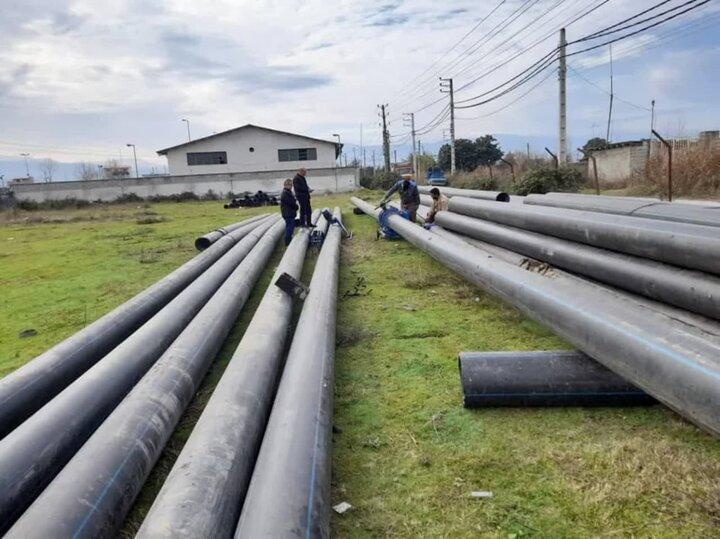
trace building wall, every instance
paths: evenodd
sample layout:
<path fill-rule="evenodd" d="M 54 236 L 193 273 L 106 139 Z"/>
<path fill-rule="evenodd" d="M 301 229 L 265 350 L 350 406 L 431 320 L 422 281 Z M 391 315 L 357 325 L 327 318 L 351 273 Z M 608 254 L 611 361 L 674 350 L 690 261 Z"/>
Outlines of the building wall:
<path fill-rule="evenodd" d="M 239 194 L 261 190 L 268 192 L 279 192 L 282 188 L 283 180 L 294 175 L 293 171 L 278 170 L 272 171 L 213 174 L 201 174 L 118 180 L 100 180 L 57 182 L 17 185 L 12 188 L 16 199 L 34 201 L 61 200 L 70 198 L 93 201 L 112 201 L 120 196 L 132 193 L 140 197 L 176 195 L 185 192 L 192 192 L 201 197 L 210 190 L 219 195 L 225 196 L 229 193 Z M 359 189 L 359 169 L 351 167 L 309 170 L 307 178 L 309 186 L 318 194 L 329 192 L 345 192 Z"/>
<path fill-rule="evenodd" d="M 597 165 L 598 179 L 605 184 L 621 183 L 625 181 L 635 172 L 643 170 L 645 166 L 647 147 L 645 143 L 641 145 L 630 145 L 616 148 L 612 148 L 593 152 Z M 588 177 L 593 178 L 592 162 L 588 159 Z"/>
<path fill-rule="evenodd" d="M 248 127 L 221 136 L 199 141 L 177 149 L 168 151 L 167 156 L 170 175 L 211 174 L 259 171 L 286 170 L 296 170 L 301 167 L 309 169 L 334 167 L 336 162 L 335 143 L 323 142 L 295 135 L 275 132 L 255 127 Z M 208 152 L 211 151 L 227 151 L 227 164 L 219 165 L 202 165 L 188 166 L 186 154 L 190 152 Z M 280 162 L 278 158 L 278 149 L 317 148 L 317 160 L 305 161 Z M 251 153 L 250 148 L 255 149 Z"/>

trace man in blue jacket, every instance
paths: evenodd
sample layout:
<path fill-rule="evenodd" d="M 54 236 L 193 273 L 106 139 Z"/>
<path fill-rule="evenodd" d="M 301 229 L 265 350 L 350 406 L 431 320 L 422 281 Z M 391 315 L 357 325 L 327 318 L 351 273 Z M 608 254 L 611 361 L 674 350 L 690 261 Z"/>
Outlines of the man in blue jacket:
<path fill-rule="evenodd" d="M 387 192 L 383 198 L 381 204 L 388 202 L 394 193 L 399 191 L 400 195 L 401 208 L 409 213 L 411 222 L 416 222 L 417 211 L 420 205 L 420 196 L 416 182 L 409 178 L 403 178 L 395 183 Z"/>
<path fill-rule="evenodd" d="M 311 217 L 312 211 L 310 201 L 311 188 L 310 190 L 306 180 L 307 170 L 303 168 L 300 168 L 292 181 L 294 192 L 300 207 L 299 225 L 302 227 L 311 227 Z"/>
<path fill-rule="evenodd" d="M 292 239 L 295 227 L 296 214 L 298 209 L 296 199 L 292 192 L 293 184 L 293 180 L 289 179 L 285 179 L 280 201 L 281 214 L 285 222 L 285 245 L 288 246 Z"/>

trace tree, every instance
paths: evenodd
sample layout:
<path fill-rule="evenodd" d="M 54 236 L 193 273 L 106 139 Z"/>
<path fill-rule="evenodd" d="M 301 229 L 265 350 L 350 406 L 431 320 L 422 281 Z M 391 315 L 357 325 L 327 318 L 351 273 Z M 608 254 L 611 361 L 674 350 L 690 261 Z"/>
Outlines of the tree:
<path fill-rule="evenodd" d="M 587 151 L 592 150 L 600 150 L 605 148 L 609 145 L 606 139 L 598 137 L 593 137 L 587 141 L 583 147 L 583 150 Z"/>
<path fill-rule="evenodd" d="M 93 180 L 97 178 L 97 168 L 94 164 L 86 162 L 80 162 L 76 167 L 76 177 L 80 180 Z"/>
<path fill-rule="evenodd" d="M 41 161 L 40 165 L 40 169 L 42 177 L 45 182 L 51 182 L 57 167 L 55 162 L 50 158 L 46 158 Z"/>
<path fill-rule="evenodd" d="M 491 135 L 485 135 L 472 141 L 468 139 L 456 139 L 455 144 L 456 168 L 460 170 L 468 171 L 472 171 L 481 166 L 491 167 L 503 156 L 503 152 L 500 148 L 495 138 Z M 438 156 L 438 165 L 445 170 L 449 170 L 451 165 L 450 148 L 450 144 L 444 144 L 440 149 Z"/>

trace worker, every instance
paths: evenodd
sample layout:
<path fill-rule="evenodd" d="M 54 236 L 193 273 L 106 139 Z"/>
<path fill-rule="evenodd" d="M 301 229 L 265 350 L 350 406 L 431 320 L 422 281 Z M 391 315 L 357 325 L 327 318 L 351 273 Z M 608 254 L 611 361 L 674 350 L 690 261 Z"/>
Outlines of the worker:
<path fill-rule="evenodd" d="M 296 224 L 296 216 L 298 208 L 297 202 L 292 190 L 293 186 L 293 180 L 288 178 L 284 182 L 280 200 L 280 204 L 281 214 L 285 222 L 285 245 L 288 246 L 291 242 Z"/>
<path fill-rule="evenodd" d="M 300 208 L 299 226 L 304 227 L 311 227 L 311 216 L 312 212 L 310 200 L 310 194 L 312 191 L 308 186 L 306 179 L 307 171 L 305 168 L 300 168 L 292 181 L 295 195 Z"/>
<path fill-rule="evenodd" d="M 435 218 L 437 213 L 441 211 L 448 211 L 449 198 L 442 194 L 436 186 L 430 190 L 430 195 L 433 201 L 430 209 L 425 220 L 427 224 L 428 223 L 434 223 Z"/>
<path fill-rule="evenodd" d="M 394 193 L 399 191 L 400 195 L 401 209 L 409 213 L 409 218 L 412 222 L 416 222 L 417 211 L 420 205 L 420 195 L 415 181 L 408 177 L 405 177 L 394 184 L 387 192 L 379 204 L 382 205 L 388 202 Z"/>

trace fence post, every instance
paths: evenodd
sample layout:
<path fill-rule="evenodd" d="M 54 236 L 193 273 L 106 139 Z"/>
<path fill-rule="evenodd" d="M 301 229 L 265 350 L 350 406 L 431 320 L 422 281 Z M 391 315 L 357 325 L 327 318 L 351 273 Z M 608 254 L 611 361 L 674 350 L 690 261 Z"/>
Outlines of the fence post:
<path fill-rule="evenodd" d="M 513 181 L 514 184 L 516 180 L 514 167 L 513 163 L 503 158 L 500 158 L 500 161 L 510 166 L 511 172 L 511 174 Z"/>
<path fill-rule="evenodd" d="M 581 148 L 577 148 L 585 157 L 592 161 L 594 177 L 595 182 L 596 194 L 600 196 L 600 189 L 598 175 L 597 171 L 596 158 L 592 155 L 591 151 L 587 151 Z"/>
<path fill-rule="evenodd" d="M 554 166 L 556 170 L 559 168 L 559 161 L 557 155 L 555 154 L 546 147 L 545 148 L 546 152 L 552 157 L 554 162 Z"/>
<path fill-rule="evenodd" d="M 652 129 L 652 134 L 656 136 L 660 141 L 668 150 L 668 181 L 667 190 L 668 201 L 672 201 L 673 188 L 672 177 L 672 145 L 661 136 L 656 130 Z"/>

